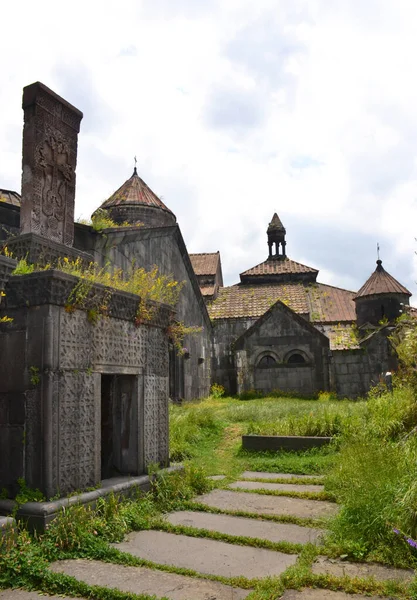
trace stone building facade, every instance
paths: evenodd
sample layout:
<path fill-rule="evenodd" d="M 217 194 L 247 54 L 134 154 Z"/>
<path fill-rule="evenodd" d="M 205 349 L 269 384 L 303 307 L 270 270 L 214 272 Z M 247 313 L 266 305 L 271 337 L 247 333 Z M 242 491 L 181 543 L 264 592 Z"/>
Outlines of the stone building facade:
<path fill-rule="evenodd" d="M 20 477 L 31 487 L 38 488 L 48 497 L 63 495 L 97 485 L 100 481 L 118 476 L 135 476 L 146 472 L 150 464 L 169 465 L 168 426 L 168 399 L 196 398 L 208 395 L 211 381 L 211 355 L 212 325 L 175 216 L 153 193 L 136 172 L 100 207 L 117 225 L 99 232 L 91 226 L 74 223 L 75 176 L 77 152 L 77 139 L 82 113 L 39 82 L 24 88 L 23 101 L 24 116 L 22 194 L 0 189 L 0 234 L 4 250 L 0 258 L 1 316 L 9 320 L 0 324 L 0 351 L 3 367 L 0 374 L 0 488 L 5 488 L 13 495 Z M 59 260 L 77 260 L 83 264 L 96 263 L 99 267 L 129 271 L 134 265 L 150 270 L 156 265 L 159 273 L 184 283 L 178 307 L 153 304 L 150 319 L 138 322 L 136 317 L 140 300 L 138 296 L 94 283 L 84 289 L 82 304 L 70 305 L 69 300 L 82 281 L 55 268 Z M 169 327 L 178 320 L 199 330 L 185 340 L 186 352 L 178 353 L 173 347 L 168 336 Z M 38 265 L 49 265 L 48 270 L 13 274 L 19 258 Z M 105 317 L 94 318 L 98 306 L 105 306 Z"/>

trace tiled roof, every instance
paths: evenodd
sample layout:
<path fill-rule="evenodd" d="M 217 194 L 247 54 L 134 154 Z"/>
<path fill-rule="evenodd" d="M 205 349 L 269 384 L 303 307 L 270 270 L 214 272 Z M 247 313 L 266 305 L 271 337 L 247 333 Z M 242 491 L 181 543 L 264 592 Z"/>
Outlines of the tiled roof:
<path fill-rule="evenodd" d="M 21 196 L 17 192 L 9 190 L 1 189 L 0 190 L 0 202 L 4 202 L 16 206 L 20 207 L 21 203 Z"/>
<path fill-rule="evenodd" d="M 304 285 L 300 283 L 290 283 L 288 284 L 262 285 L 244 285 L 240 284 L 230 287 L 220 288 L 218 297 L 209 308 L 209 314 L 212 319 L 247 318 L 257 318 L 264 314 L 276 301 L 280 300 L 298 314 L 309 314 L 311 322 L 353 322 L 356 317 L 353 299 L 354 293 L 349 291 L 318 283 Z"/>
<path fill-rule="evenodd" d="M 357 298 L 375 295 L 390 293 L 402 294 L 411 296 L 411 293 L 382 267 L 382 261 L 377 259 L 377 267 L 370 277 L 360 289 L 354 297 Z"/>
<path fill-rule="evenodd" d="M 286 234 L 286 231 L 280 219 L 277 214 L 278 213 L 274 213 L 273 217 L 270 223 L 269 224 L 267 232 L 276 231 L 282 231 Z"/>
<path fill-rule="evenodd" d="M 213 296 L 215 292 L 215 285 L 204 285 L 199 287 L 202 295 L 205 296 Z"/>
<path fill-rule="evenodd" d="M 316 327 L 330 339 L 330 350 L 349 350 L 360 349 L 360 347 L 354 326 L 349 323 L 341 323 L 337 324 L 327 325 L 318 324 Z"/>
<path fill-rule="evenodd" d="M 279 274 L 304 273 L 318 273 L 318 270 L 312 268 L 301 264 L 288 258 L 282 259 L 269 259 L 242 273 L 241 276 L 257 276 Z"/>
<path fill-rule="evenodd" d="M 220 258 L 219 252 L 214 253 L 207 253 L 189 254 L 190 259 L 195 273 L 197 276 L 202 275 L 215 275 L 217 271 L 218 265 Z"/>
<path fill-rule="evenodd" d="M 101 208 L 108 208 L 122 204 L 129 204 L 149 206 L 159 208 L 168 212 L 173 213 L 167 207 L 156 195 L 138 175 L 135 167 L 133 174 L 116 192 L 101 205 Z"/>

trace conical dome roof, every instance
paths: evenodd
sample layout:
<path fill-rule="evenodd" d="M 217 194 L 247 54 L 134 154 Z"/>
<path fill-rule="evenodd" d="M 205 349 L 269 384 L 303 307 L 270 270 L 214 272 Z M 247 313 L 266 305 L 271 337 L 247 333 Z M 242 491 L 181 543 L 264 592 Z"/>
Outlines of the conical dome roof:
<path fill-rule="evenodd" d="M 275 231 L 282 231 L 286 234 L 286 230 L 277 214 L 278 213 L 274 213 L 273 217 L 268 227 L 267 232 L 268 233 Z"/>
<path fill-rule="evenodd" d="M 355 299 L 376 295 L 385 294 L 399 294 L 411 296 L 411 293 L 382 267 L 382 261 L 378 258 L 376 269 L 357 293 L 354 298 Z"/>
<path fill-rule="evenodd" d="M 149 227 L 170 226 L 176 224 L 176 218 L 172 211 L 168 208 L 139 176 L 135 166 L 132 176 L 127 180 L 102 204 L 100 208 L 108 211 L 112 219 L 118 222 L 138 223 L 139 222 Z"/>

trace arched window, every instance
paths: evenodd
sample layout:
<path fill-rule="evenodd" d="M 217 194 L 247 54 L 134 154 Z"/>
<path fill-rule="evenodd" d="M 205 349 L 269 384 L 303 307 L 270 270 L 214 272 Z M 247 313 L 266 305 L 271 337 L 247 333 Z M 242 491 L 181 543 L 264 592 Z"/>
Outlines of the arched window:
<path fill-rule="evenodd" d="M 288 364 L 304 364 L 307 362 L 306 361 L 303 355 L 299 353 L 294 353 L 290 355 L 287 361 Z"/>
<path fill-rule="evenodd" d="M 270 355 L 266 355 L 261 358 L 261 359 L 258 364 L 258 367 L 263 368 L 268 368 L 276 365 L 276 360 Z"/>

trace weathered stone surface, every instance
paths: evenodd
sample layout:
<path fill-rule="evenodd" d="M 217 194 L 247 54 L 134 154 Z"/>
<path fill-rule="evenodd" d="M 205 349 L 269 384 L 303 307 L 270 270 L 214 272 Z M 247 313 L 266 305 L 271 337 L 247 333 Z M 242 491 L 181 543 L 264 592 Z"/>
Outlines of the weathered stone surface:
<path fill-rule="evenodd" d="M 281 496 L 272 496 L 237 492 L 225 490 L 214 490 L 207 494 L 197 497 L 196 501 L 212 507 L 224 510 L 239 510 L 258 514 L 275 515 L 290 515 L 295 517 L 308 518 L 323 518 L 331 516 L 337 512 L 338 508 L 336 504 L 324 501 L 311 500 Z"/>
<path fill-rule="evenodd" d="M 40 592 L 32 591 L 31 592 L 19 589 L 7 589 L 9 590 L 0 591 L 0 600 L 72 600 L 74 599 L 64 596 L 49 596 L 44 594 Z"/>
<path fill-rule="evenodd" d="M 214 481 L 218 481 L 223 480 L 227 477 L 224 475 L 214 475 L 207 478 Z"/>
<path fill-rule="evenodd" d="M 293 451 L 302 451 L 314 448 L 318 448 L 328 444 L 332 441 L 331 437 L 297 436 L 279 436 L 257 435 L 252 434 L 248 435 L 242 435 L 242 448 L 255 451 L 276 451 L 280 450 Z M 265 379 L 265 386 L 267 383 Z"/>
<path fill-rule="evenodd" d="M 23 100 L 24 117 L 22 175 L 21 224 L 21 233 L 36 233 L 54 241 L 72 246 L 74 234 L 75 173 L 77 157 L 77 139 L 83 114 L 40 82 L 24 87 Z"/>
<path fill-rule="evenodd" d="M 228 486 L 232 488 L 252 490 L 258 490 L 262 489 L 274 491 L 291 492 L 320 492 L 324 491 L 324 486 L 320 485 L 287 484 L 275 483 L 262 482 L 242 481 L 237 481 Z"/>
<path fill-rule="evenodd" d="M 200 512 L 188 511 L 180 511 L 169 514 L 167 519 L 171 524 L 180 525 L 220 532 L 232 535 L 250 537 L 268 540 L 272 542 L 287 541 L 287 542 L 303 544 L 308 543 L 316 543 L 320 537 L 324 532 L 318 529 L 289 524 L 274 523 L 270 521 L 265 521 L 233 516 Z"/>
<path fill-rule="evenodd" d="M 160 571 L 142 567 L 132 567 L 87 560 L 65 560 L 53 564 L 50 569 L 55 572 L 64 573 L 90 585 L 105 586 L 109 588 L 116 588 L 124 592 L 129 592 L 139 594 L 153 594 L 169 598 L 171 600 L 228 600 L 232 598 L 238 600 L 245 598 L 251 591 L 231 587 L 217 582 Z"/>
<path fill-rule="evenodd" d="M 393 580 L 410 581 L 414 576 L 414 571 L 412 570 L 394 568 L 374 563 L 354 563 L 321 557 L 319 557 L 312 567 L 313 574 L 329 574 L 338 577 L 345 577 L 343 576 L 364 578 L 367 577 L 373 577 L 377 580 L 381 581 L 388 580 Z"/>
<path fill-rule="evenodd" d="M 312 477 L 317 478 L 323 478 L 323 476 L 317 475 L 306 475 L 287 473 L 276 473 L 266 472 L 244 471 L 240 477 L 242 479 L 301 479 L 308 479 Z"/>
<path fill-rule="evenodd" d="M 365 600 L 365 596 L 354 594 L 347 594 L 343 592 L 338 592 L 322 589 L 313 589 L 309 588 L 301 591 L 291 590 L 287 590 L 281 598 L 281 600 Z M 373 596 L 371 597 L 366 596 L 367 600 L 378 600 L 382 597 Z"/>
<path fill-rule="evenodd" d="M 142 531 L 129 534 L 124 542 L 113 545 L 120 550 L 157 563 L 192 569 L 205 574 L 213 574 L 226 577 L 243 576 L 250 578 L 254 578 L 278 575 L 296 562 L 296 555 L 289 555 L 269 550 L 229 544 L 224 542 L 201 538 L 196 538 L 157 531 Z"/>

